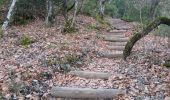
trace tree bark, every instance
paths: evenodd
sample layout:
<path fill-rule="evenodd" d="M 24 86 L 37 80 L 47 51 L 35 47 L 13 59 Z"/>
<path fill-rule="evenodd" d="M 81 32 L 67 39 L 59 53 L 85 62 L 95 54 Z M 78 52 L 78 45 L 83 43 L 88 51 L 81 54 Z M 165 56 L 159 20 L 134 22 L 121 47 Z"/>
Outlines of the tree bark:
<path fill-rule="evenodd" d="M 106 98 L 112 98 L 116 97 L 116 96 L 121 94 L 121 95 L 125 94 L 125 90 L 115 89 L 99 89 L 83 88 L 77 88 L 61 87 L 52 87 L 51 91 L 50 92 L 52 96 L 60 98 L 77 98 L 82 99 L 87 98 L 85 99 L 99 98 L 97 99 Z"/>
<path fill-rule="evenodd" d="M 55 17 L 54 19 L 54 17 L 53 4 L 51 0 L 47 0 L 46 2 L 47 12 L 46 21 L 45 22 L 46 26 L 51 26 L 54 22 Z"/>
<path fill-rule="evenodd" d="M 4 22 L 2 26 L 2 30 L 6 30 L 8 26 L 8 25 L 10 22 L 11 21 L 13 12 L 15 7 L 18 0 L 13 0 L 10 6 L 9 10 L 7 14 L 6 20 Z"/>
<path fill-rule="evenodd" d="M 99 15 L 103 20 L 104 16 L 105 4 L 106 0 L 99 0 Z"/>
<path fill-rule="evenodd" d="M 123 55 L 124 60 L 126 60 L 126 59 L 130 54 L 132 49 L 136 42 L 145 36 L 150 32 L 161 24 L 164 24 L 170 26 L 170 19 L 169 19 L 165 17 L 161 17 L 157 18 L 145 28 L 140 32 L 135 34 L 134 33 L 134 37 L 133 35 L 132 37 L 127 43 L 124 50 Z"/>
<path fill-rule="evenodd" d="M 75 0 L 75 9 L 72 21 L 71 26 L 72 28 L 75 22 L 77 12 L 78 8 L 78 0 Z"/>
<path fill-rule="evenodd" d="M 149 15 L 152 20 L 155 16 L 155 12 L 156 8 L 159 4 L 161 0 L 151 0 L 151 4 L 150 11 Z"/>
<path fill-rule="evenodd" d="M 170 50 L 170 32 L 168 35 L 168 47 Z"/>

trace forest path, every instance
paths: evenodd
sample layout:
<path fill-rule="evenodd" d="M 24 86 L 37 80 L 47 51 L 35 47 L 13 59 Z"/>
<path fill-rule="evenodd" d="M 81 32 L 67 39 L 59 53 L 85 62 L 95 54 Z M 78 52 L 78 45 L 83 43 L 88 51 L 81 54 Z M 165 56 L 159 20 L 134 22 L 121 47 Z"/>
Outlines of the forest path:
<path fill-rule="evenodd" d="M 132 29 L 132 26 L 121 20 L 117 19 L 112 19 L 108 22 L 110 22 L 112 29 L 113 30 L 108 31 L 98 35 L 100 35 L 99 41 L 100 40 L 103 42 L 105 42 L 105 48 L 103 51 L 103 47 L 99 45 L 96 45 L 99 50 L 95 50 L 97 55 L 100 59 L 108 59 L 110 60 L 112 64 L 115 60 L 119 61 L 122 59 L 123 55 L 123 51 L 127 42 L 129 38 L 126 35 L 127 32 Z M 62 87 L 62 89 L 58 87 L 53 87 L 52 90 L 52 95 L 57 97 L 61 97 L 78 98 L 93 98 L 93 99 L 88 99 L 89 100 L 113 100 L 114 97 L 114 100 L 117 96 L 126 94 L 126 89 L 122 89 L 116 88 L 115 89 L 111 88 L 104 89 L 92 88 L 78 88 L 66 87 Z M 87 80 L 100 80 L 104 82 L 103 86 L 104 85 L 107 85 L 110 80 L 111 82 L 111 79 L 118 76 L 119 75 L 114 68 L 118 68 L 122 66 L 121 65 L 120 63 L 116 63 L 117 66 L 112 65 L 111 67 L 110 65 L 111 70 L 109 71 L 105 71 L 101 69 L 103 67 L 100 65 L 93 68 L 90 63 L 89 66 L 85 66 L 88 68 L 86 70 L 86 68 L 81 71 L 77 70 L 78 71 L 72 71 L 68 74 L 73 75 L 81 78 L 85 78 Z M 109 69 L 109 67 L 103 65 L 104 69 Z M 90 82 L 86 84 L 88 85 L 89 83 L 89 87 L 91 83 Z M 83 100 L 88 100 L 86 99 L 80 99 Z M 113 92 L 108 92 L 108 91 L 112 91 Z M 60 93 L 62 93 L 62 97 L 61 95 Z M 97 98 L 99 99 L 94 99 L 95 98 Z M 75 99 L 70 99 L 73 100 Z"/>
<path fill-rule="evenodd" d="M 133 27 L 132 23 L 126 22 L 122 20 L 118 19 L 109 18 L 105 19 L 110 23 L 112 30 L 111 30 L 107 32 L 102 34 L 100 37 L 102 37 L 103 41 L 107 42 L 106 43 L 105 47 L 108 49 L 106 50 L 97 51 L 97 53 L 100 57 L 111 58 L 111 59 L 122 58 L 123 56 L 123 51 L 127 42 L 129 39 L 129 37 L 125 35 L 134 28 Z"/>

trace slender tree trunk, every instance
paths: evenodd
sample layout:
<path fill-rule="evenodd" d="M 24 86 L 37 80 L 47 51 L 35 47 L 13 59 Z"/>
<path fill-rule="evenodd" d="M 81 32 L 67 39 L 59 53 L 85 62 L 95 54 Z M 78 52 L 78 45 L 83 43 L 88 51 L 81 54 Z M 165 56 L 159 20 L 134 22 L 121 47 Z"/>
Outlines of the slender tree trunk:
<path fill-rule="evenodd" d="M 170 50 L 170 34 L 168 37 L 168 47 Z"/>
<path fill-rule="evenodd" d="M 164 24 L 170 26 L 170 19 L 169 19 L 165 17 L 160 17 L 156 19 L 145 28 L 140 32 L 135 34 L 134 35 L 127 43 L 124 50 L 123 54 L 125 61 L 126 59 L 130 54 L 132 49 L 136 42 L 145 36 L 154 29 L 158 27 L 160 24 Z"/>
<path fill-rule="evenodd" d="M 78 8 L 78 0 L 75 0 L 75 9 L 72 21 L 71 26 L 72 28 L 74 25 L 75 21 Z"/>
<path fill-rule="evenodd" d="M 99 15 L 103 20 L 104 16 L 105 4 L 106 0 L 99 0 Z"/>
<path fill-rule="evenodd" d="M 63 11 L 62 12 L 66 22 L 68 22 L 68 18 L 67 9 L 68 8 L 67 5 L 67 0 L 63 0 Z"/>
<path fill-rule="evenodd" d="M 51 0 L 47 0 L 46 2 L 47 12 L 46 21 L 45 22 L 46 26 L 51 26 L 54 22 L 54 18 L 55 20 L 54 15 L 53 6 L 53 2 Z"/>
<path fill-rule="evenodd" d="M 155 16 L 155 12 L 156 8 L 159 4 L 161 0 L 152 0 L 151 3 L 150 14 L 149 12 L 150 19 L 153 19 Z"/>
<path fill-rule="evenodd" d="M 8 25 L 10 22 L 12 18 L 13 12 L 14 14 L 14 9 L 16 5 L 16 2 L 19 0 L 12 0 L 12 2 L 10 6 L 9 10 L 7 14 L 6 20 L 4 22 L 2 26 L 2 30 L 6 30 L 8 26 Z"/>

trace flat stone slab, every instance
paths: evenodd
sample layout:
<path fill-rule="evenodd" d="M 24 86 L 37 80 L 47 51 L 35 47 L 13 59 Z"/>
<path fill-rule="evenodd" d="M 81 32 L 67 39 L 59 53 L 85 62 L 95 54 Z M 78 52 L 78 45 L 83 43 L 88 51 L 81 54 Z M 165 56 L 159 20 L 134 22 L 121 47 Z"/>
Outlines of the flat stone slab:
<path fill-rule="evenodd" d="M 111 75 L 112 74 L 100 72 L 84 71 L 71 71 L 67 74 L 73 75 L 84 78 L 91 79 L 108 79 Z"/>
<path fill-rule="evenodd" d="M 111 46 L 125 46 L 127 42 L 109 42 L 108 45 Z"/>
<path fill-rule="evenodd" d="M 124 95 L 126 94 L 126 90 L 116 89 L 106 89 L 102 88 L 104 89 L 100 88 L 99 89 L 85 88 L 79 88 L 67 87 L 63 87 L 53 86 L 50 92 L 51 95 L 55 97 L 62 98 L 71 98 L 84 99 L 82 98 L 87 99 L 98 99 L 96 100 L 103 98 L 113 98 L 119 95 Z"/>
<path fill-rule="evenodd" d="M 111 30 L 108 32 L 115 33 L 124 33 L 128 31 L 126 30 Z"/>
<path fill-rule="evenodd" d="M 123 51 L 115 51 L 109 52 L 111 51 L 107 52 L 102 52 L 104 51 L 100 52 L 102 51 L 98 51 L 98 56 L 106 58 L 118 58 L 123 57 Z"/>
<path fill-rule="evenodd" d="M 107 33 L 103 35 L 100 36 L 105 37 L 112 37 L 121 38 L 125 38 L 125 35 L 123 34 L 117 34 Z"/>
<path fill-rule="evenodd" d="M 126 42 L 130 39 L 128 38 L 122 38 L 110 37 L 104 37 L 105 42 L 106 41 L 115 42 Z"/>
<path fill-rule="evenodd" d="M 125 47 L 126 46 L 107 46 L 108 49 L 113 50 L 122 50 L 123 51 Z"/>

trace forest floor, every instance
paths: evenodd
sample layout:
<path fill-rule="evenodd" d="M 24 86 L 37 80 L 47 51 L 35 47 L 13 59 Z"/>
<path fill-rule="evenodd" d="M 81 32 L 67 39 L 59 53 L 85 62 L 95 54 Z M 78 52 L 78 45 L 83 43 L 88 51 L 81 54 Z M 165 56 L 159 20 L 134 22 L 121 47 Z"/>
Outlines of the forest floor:
<path fill-rule="evenodd" d="M 78 32 L 67 34 L 62 34 L 61 31 L 63 23 L 62 17 L 59 17 L 60 21 L 57 22 L 55 26 L 50 28 L 46 28 L 43 21 L 37 20 L 26 25 L 20 26 L 12 26 L 3 36 L 0 40 L 0 97 L 8 99 L 11 98 L 17 98 L 20 100 L 24 100 L 24 98 L 36 100 L 40 98 L 43 100 L 47 100 L 52 97 L 49 94 L 50 89 L 53 85 L 60 86 L 68 87 L 95 88 L 106 88 L 125 89 L 127 94 L 113 99 L 122 100 L 170 100 L 170 69 L 163 66 L 164 61 L 170 58 L 170 51 L 168 48 L 168 40 L 166 37 L 162 37 L 151 35 L 153 34 L 147 36 L 143 39 L 137 42 L 133 49 L 131 56 L 125 61 L 120 58 L 110 59 L 98 56 L 95 51 L 106 51 L 106 42 L 98 35 L 107 33 L 107 29 L 103 28 L 98 28 L 96 20 L 90 17 L 80 15 L 77 19 L 77 26 Z M 111 73 L 111 77 L 107 80 L 97 79 L 88 79 L 82 78 L 67 74 L 67 70 L 71 70 L 69 69 L 74 70 L 82 70 L 100 72 L 104 72 Z M 130 37 L 135 29 L 133 23 L 129 23 L 129 27 L 133 27 L 123 34 L 127 37 Z M 32 40 L 33 42 L 27 46 L 23 46 L 21 42 L 22 42 L 24 36 Z M 59 68 L 61 64 L 66 67 Z"/>

